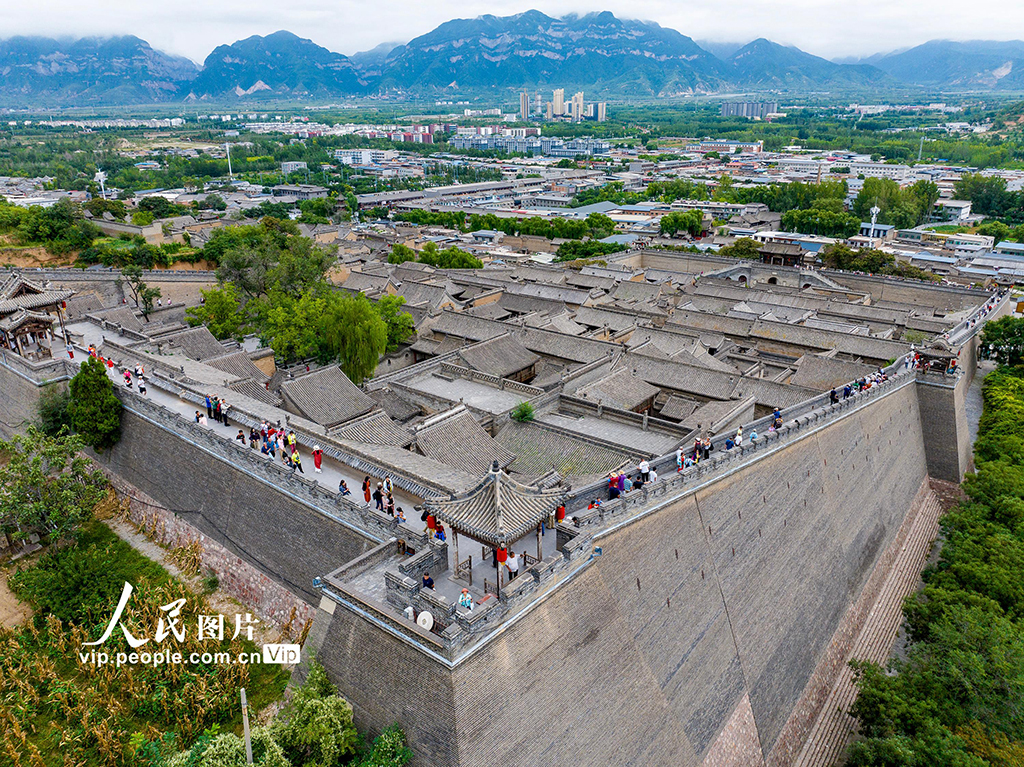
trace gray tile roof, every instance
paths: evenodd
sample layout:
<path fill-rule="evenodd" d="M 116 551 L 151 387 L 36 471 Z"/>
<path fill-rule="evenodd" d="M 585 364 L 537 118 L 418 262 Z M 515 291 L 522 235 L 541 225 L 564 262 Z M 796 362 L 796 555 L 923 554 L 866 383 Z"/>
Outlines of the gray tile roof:
<path fill-rule="evenodd" d="M 465 406 L 459 405 L 451 410 L 429 419 L 415 429 L 416 448 L 423 454 L 445 464 L 470 474 L 481 475 L 487 472 L 493 461 L 497 460 L 502 468 L 514 461 L 515 456 L 500 445 L 483 429 Z"/>
<path fill-rule="evenodd" d="M 522 423 L 511 420 L 494 439 L 507 450 L 517 456 L 509 468 L 512 472 L 529 477 L 543 476 L 553 469 L 564 477 L 584 478 L 598 477 L 621 467 L 631 460 L 626 450 L 616 451 L 581 438 L 547 428 L 542 424 L 534 422 Z"/>
<path fill-rule="evenodd" d="M 472 369 L 501 378 L 505 378 L 533 365 L 539 361 L 539 356 L 525 348 L 508 334 L 464 348 L 459 353 L 460 358 Z"/>
<path fill-rule="evenodd" d="M 607 406 L 630 410 L 650 400 L 659 393 L 660 389 L 647 383 L 625 369 L 619 369 L 606 377 L 582 387 L 575 392 L 575 396 L 594 401 L 598 401 Z"/>
<path fill-rule="evenodd" d="M 679 421 L 687 417 L 697 409 L 698 403 L 693 400 L 675 395 L 671 395 L 662 407 L 658 417 Z"/>
<path fill-rule="evenodd" d="M 790 384 L 822 391 L 830 389 L 874 372 L 874 367 L 867 365 L 839 360 L 811 354 L 802 356 L 796 363 L 797 371 L 790 379 Z"/>
<path fill-rule="evenodd" d="M 495 301 L 490 303 L 484 304 L 466 309 L 465 313 L 478 317 L 495 320 L 505 320 L 511 316 L 511 312 Z"/>
<path fill-rule="evenodd" d="M 637 316 L 628 312 L 620 311 L 612 311 L 594 307 L 581 306 L 576 311 L 574 317 L 575 322 L 591 328 L 600 328 L 608 326 L 614 333 L 634 327 L 638 324 Z"/>
<path fill-rule="evenodd" d="M 532 312 L 551 315 L 564 313 L 566 309 L 565 303 L 561 301 L 514 294 L 506 292 L 499 298 L 498 304 L 509 312 L 517 314 L 524 314 Z"/>
<path fill-rule="evenodd" d="M 66 313 L 69 320 L 74 321 L 81 319 L 84 315 L 97 312 L 103 310 L 103 304 L 99 296 L 91 292 L 74 296 L 68 299 Z"/>
<path fill-rule="evenodd" d="M 223 355 L 226 349 L 212 334 L 205 326 L 194 327 L 159 339 L 159 343 L 178 350 L 188 358 L 199 361 Z"/>
<path fill-rule="evenodd" d="M 421 413 L 420 408 L 404 399 L 390 388 L 385 388 L 369 392 L 370 396 L 377 402 L 390 417 L 400 422 L 407 421 Z"/>
<path fill-rule="evenodd" d="M 664 361 L 632 354 L 620 360 L 618 366 L 631 371 L 636 375 L 651 384 L 667 390 L 696 395 L 706 399 L 726 400 L 731 398 L 740 376 L 684 364 L 676 361 Z"/>
<path fill-rule="evenodd" d="M 303 417 L 331 428 L 372 410 L 377 403 L 348 379 L 339 366 L 329 366 L 295 379 L 284 381 L 280 388 L 285 404 L 298 411 Z"/>
<path fill-rule="evenodd" d="M 412 443 L 414 439 L 410 430 L 397 424 L 388 414 L 382 411 L 375 411 L 350 421 L 331 431 L 331 435 L 344 440 L 379 445 L 390 445 L 402 447 L 406 447 Z"/>
<path fill-rule="evenodd" d="M 681 420 L 681 425 L 688 429 L 710 429 L 714 424 L 743 406 L 749 407 L 749 398 L 745 401 L 739 400 L 716 401 L 703 404 L 688 416 Z"/>
<path fill-rule="evenodd" d="M 654 304 L 662 294 L 662 285 L 652 284 L 645 282 L 621 281 L 611 294 L 614 299 L 629 302 L 640 302 Z"/>
<path fill-rule="evenodd" d="M 551 514 L 564 496 L 563 490 L 545 490 L 520 484 L 500 470 L 489 473 L 475 488 L 453 499 L 429 498 L 424 505 L 438 518 L 465 535 L 493 546 L 507 546 L 535 530 L 540 522 Z"/>
<path fill-rule="evenodd" d="M 250 378 L 246 378 L 235 382 L 230 383 L 226 386 L 233 391 L 250 398 L 278 408 L 281 404 L 282 398 L 278 393 L 268 390 L 263 383 L 258 383 Z"/>
<path fill-rule="evenodd" d="M 245 351 L 239 350 L 216 357 L 208 358 L 203 361 L 207 364 L 218 369 L 236 376 L 241 379 L 247 378 L 261 384 L 270 378 L 261 369 L 254 364 Z"/>
<path fill-rule="evenodd" d="M 129 306 L 120 306 L 111 309 L 103 310 L 93 313 L 97 316 L 109 322 L 120 325 L 124 328 L 139 332 L 144 332 L 144 325 Z"/>
<path fill-rule="evenodd" d="M 752 327 L 750 333 L 751 337 L 820 350 L 835 349 L 843 353 L 879 361 L 883 361 L 900 356 L 909 350 L 909 344 L 861 336 L 849 335 L 801 326 L 768 322 L 759 319 Z"/>

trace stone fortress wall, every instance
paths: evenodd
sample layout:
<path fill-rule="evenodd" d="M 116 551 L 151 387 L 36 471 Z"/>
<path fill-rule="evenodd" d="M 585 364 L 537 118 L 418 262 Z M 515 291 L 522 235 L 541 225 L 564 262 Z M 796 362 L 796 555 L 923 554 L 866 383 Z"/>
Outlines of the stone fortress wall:
<path fill-rule="evenodd" d="M 913 375 L 906 375 L 888 391 L 809 422 L 778 443 L 725 461 L 705 477 L 694 476 L 684 493 L 670 487 L 621 522 L 595 521 L 591 542 L 602 551 L 567 568 L 556 588 L 540 586 L 531 603 L 476 646 L 451 656 L 433 634 L 416 640 L 416 626 L 395 627 L 380 615 L 369 621 L 336 593 L 325 594 L 310 640 L 320 645 L 320 657 L 353 704 L 358 723 L 373 730 L 401 720 L 423 765 L 463 765 L 569 763 L 608 764 L 787 764 L 793 759 L 866 609 L 857 603 L 874 573 L 877 582 L 902 539 L 900 531 L 927 491 L 924 440 Z"/>
<path fill-rule="evenodd" d="M 419 764 L 447 765 L 568 763 L 734 765 L 791 764 L 836 671 L 927 488 L 928 472 L 960 475 L 970 453 L 962 417 L 963 392 L 973 370 L 949 380 L 926 381 L 896 365 L 890 381 L 835 407 L 818 398 L 786 412 L 786 424 L 778 433 L 661 482 L 582 519 L 580 529 L 559 529 L 562 551 L 529 570 L 489 606 L 460 621 L 453 606 L 434 606 L 452 622 L 440 636 L 424 631 L 355 591 L 316 590 L 313 580 L 389 545 L 388 530 L 368 511 L 361 517 L 331 494 L 216 437 L 133 393 L 118 392 L 126 404 L 123 440 L 98 460 L 111 473 L 301 598 L 319 606 L 308 642 L 354 707 L 358 724 L 373 731 L 397 721 L 406 729 Z M 66 379 L 71 367 L 60 359 L 41 365 L 11 359 L 0 361 L 0 414 L 7 431 L 33 418 L 41 382 Z M 954 337 L 957 344 L 976 344 L 977 326 Z"/>

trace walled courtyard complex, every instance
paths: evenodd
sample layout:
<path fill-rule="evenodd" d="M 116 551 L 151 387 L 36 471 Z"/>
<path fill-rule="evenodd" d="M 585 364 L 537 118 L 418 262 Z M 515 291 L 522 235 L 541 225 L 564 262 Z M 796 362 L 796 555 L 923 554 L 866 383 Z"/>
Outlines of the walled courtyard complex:
<path fill-rule="evenodd" d="M 43 386 L 71 378 L 91 349 L 108 361 L 125 410 L 121 441 L 95 459 L 132 498 L 136 513 L 158 516 L 177 539 L 200 538 L 230 587 L 276 621 L 312 622 L 306 643 L 354 707 L 357 724 L 374 730 L 401 721 L 420 765 L 544 764 L 815 765 L 835 756 L 853 723 L 836 709 L 850 683 L 845 661 L 857 651 L 885 659 L 900 621 L 899 602 L 916 584 L 944 496 L 970 466 L 970 440 L 964 402 L 977 366 L 978 335 L 984 323 L 1013 309 L 1003 292 L 640 248 L 582 268 L 498 263 L 479 269 L 438 269 L 421 263 L 389 264 L 372 251 L 346 255 L 331 273 L 335 290 L 404 297 L 417 332 L 358 386 L 337 365 L 280 367 L 255 338 L 219 342 L 205 326 L 189 327 L 185 314 L 217 280 L 211 271 L 158 271 L 143 276 L 163 297 L 144 317 L 110 269 L 0 271 L 0 332 L 2 336 L 0 423 L 7 432 L 32 419 Z M 267 425 L 295 434 L 305 470 L 300 474 L 260 451 L 248 436 Z M 363 480 L 390 482 L 404 521 L 364 500 Z M 146 394 L 122 386 L 121 370 L 145 368 Z M 199 422 L 210 397 L 223 401 L 227 420 Z M 640 488 L 608 488 L 611 474 L 647 478 Z M 518 557 L 517 578 L 496 562 Z M 323 450 L 322 471 L 313 472 L 312 450 Z"/>

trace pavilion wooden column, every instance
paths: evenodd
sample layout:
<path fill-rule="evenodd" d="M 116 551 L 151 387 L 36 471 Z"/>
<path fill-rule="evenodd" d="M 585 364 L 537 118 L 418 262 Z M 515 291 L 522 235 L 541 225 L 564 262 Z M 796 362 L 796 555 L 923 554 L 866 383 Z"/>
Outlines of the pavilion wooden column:
<path fill-rule="evenodd" d="M 454 575 L 458 578 L 458 571 L 460 563 L 458 545 L 458 533 L 454 525 L 450 525 L 451 527 L 454 548 L 455 560 L 455 570 Z"/>
<path fill-rule="evenodd" d="M 539 561 L 543 558 L 542 553 L 542 541 L 541 524 L 538 524 L 536 532 L 537 554 L 537 560 Z"/>

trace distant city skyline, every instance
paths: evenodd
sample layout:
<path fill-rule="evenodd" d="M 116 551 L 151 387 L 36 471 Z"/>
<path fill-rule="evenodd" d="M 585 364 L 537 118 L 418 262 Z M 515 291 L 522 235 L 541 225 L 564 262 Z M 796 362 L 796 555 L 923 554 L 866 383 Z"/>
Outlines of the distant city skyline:
<path fill-rule="evenodd" d="M 373 48 L 384 42 L 408 41 L 453 18 L 472 18 L 485 14 L 505 16 L 535 9 L 552 16 L 608 10 L 623 18 L 653 21 L 701 42 L 746 43 L 761 36 L 829 59 L 876 54 L 911 47 L 933 39 L 980 39 L 1003 40 L 1024 37 L 1024 6 L 989 0 L 968 4 L 944 0 L 933 0 L 924 13 L 920 4 L 909 0 L 864 0 L 855 4 L 831 0 L 793 0 L 783 6 L 749 0 L 733 0 L 725 14 L 721 5 L 663 0 L 606 0 L 597 6 L 573 0 L 506 0 L 420 5 L 379 0 L 368 15 L 365 5 L 355 0 L 298 0 L 284 7 L 268 0 L 225 0 L 213 5 L 195 0 L 182 0 L 165 5 L 119 0 L 40 0 L 5 4 L 0 9 L 0 38 L 25 35 L 64 37 L 135 35 L 168 53 L 185 56 L 200 64 L 217 47 L 246 37 L 287 30 L 331 50 L 348 55 Z"/>

